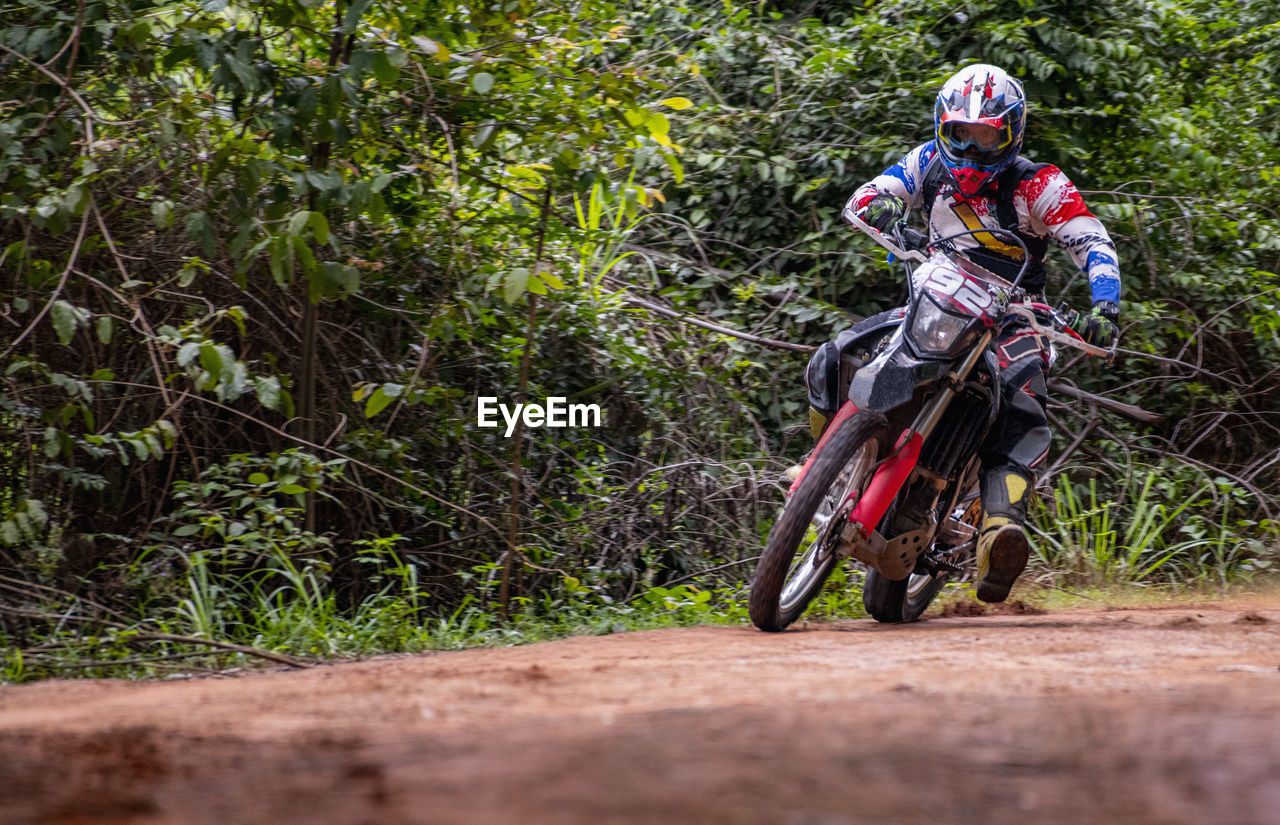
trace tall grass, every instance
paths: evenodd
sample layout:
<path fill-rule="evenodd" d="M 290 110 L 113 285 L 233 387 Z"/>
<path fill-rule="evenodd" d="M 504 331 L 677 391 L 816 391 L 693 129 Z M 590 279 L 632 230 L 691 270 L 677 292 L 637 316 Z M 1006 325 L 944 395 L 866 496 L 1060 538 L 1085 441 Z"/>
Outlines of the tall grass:
<path fill-rule="evenodd" d="M 1276 527 L 1245 517 L 1248 497 L 1224 479 L 1201 479 L 1193 486 L 1162 474 L 1156 467 L 1130 477 L 1114 498 L 1101 496 L 1096 478 L 1079 485 L 1064 476 L 1059 477 L 1052 493 L 1035 510 L 1031 524 L 1036 565 L 1041 576 L 1061 576 L 1073 583 L 1142 585 L 1157 584 L 1225 586 L 1231 578 L 1269 570 L 1276 564 Z"/>

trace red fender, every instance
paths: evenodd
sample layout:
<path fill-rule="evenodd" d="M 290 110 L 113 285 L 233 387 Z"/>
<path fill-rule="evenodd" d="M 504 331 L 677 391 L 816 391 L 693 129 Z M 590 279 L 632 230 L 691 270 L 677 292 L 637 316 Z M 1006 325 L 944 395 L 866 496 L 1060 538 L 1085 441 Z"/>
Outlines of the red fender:
<path fill-rule="evenodd" d="M 804 465 L 800 473 L 792 482 L 787 493 L 788 500 L 807 473 L 838 426 L 859 411 L 853 401 L 846 401 L 833 418 Z"/>
<path fill-rule="evenodd" d="M 915 467 L 921 452 L 923 439 L 918 432 L 909 429 L 903 431 L 895 448 L 895 453 L 882 464 L 872 479 L 849 517 L 849 522 L 859 524 L 864 534 L 869 534 L 880 522 L 892 501 Z"/>

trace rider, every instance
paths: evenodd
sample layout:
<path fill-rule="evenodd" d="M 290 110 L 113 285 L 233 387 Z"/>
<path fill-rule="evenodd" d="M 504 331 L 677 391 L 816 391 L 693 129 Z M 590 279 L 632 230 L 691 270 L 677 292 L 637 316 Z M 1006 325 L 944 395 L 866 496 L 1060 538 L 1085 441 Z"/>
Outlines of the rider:
<path fill-rule="evenodd" d="M 1066 248 L 1076 265 L 1087 273 L 1093 299 L 1092 312 L 1078 314 L 1071 327 L 1089 343 L 1107 347 L 1116 337 L 1120 283 L 1115 247 L 1105 228 L 1089 211 L 1076 188 L 1057 166 L 1034 163 L 1021 156 L 1027 101 L 1021 83 L 994 65 L 974 64 L 959 71 L 944 83 L 935 102 L 934 139 L 911 150 L 901 160 L 855 191 L 844 208 L 844 217 L 856 214 L 882 232 L 903 218 L 909 206 L 922 209 L 931 241 L 971 229 L 1002 228 L 1018 233 L 1032 257 L 1021 285 L 1036 300 L 1044 301 L 1045 259 L 1049 239 Z M 1003 602 L 1028 561 L 1030 545 L 1022 527 L 1035 476 L 1047 457 L 1051 439 L 1045 413 L 1049 347 L 1044 338 L 1024 324 L 1008 325 L 993 344 L 1001 368 L 1002 402 L 1000 415 L 983 445 L 980 491 L 984 511 L 977 546 L 977 598 L 989 602 Z M 848 332 L 817 350 L 806 371 L 814 436 L 818 437 L 844 399 L 835 397 L 842 343 L 855 337 Z M 1022 250 L 993 233 L 977 233 L 949 242 L 973 262 L 1010 280 L 1022 264 Z"/>

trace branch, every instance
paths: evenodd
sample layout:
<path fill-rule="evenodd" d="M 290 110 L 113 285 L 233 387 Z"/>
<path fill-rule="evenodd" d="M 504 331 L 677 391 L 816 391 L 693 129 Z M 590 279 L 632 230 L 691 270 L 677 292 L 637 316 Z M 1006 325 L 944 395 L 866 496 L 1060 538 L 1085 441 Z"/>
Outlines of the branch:
<path fill-rule="evenodd" d="M 84 241 L 90 213 L 86 210 L 75 242 L 69 256 L 67 265 L 62 273 L 56 286 L 42 309 L 23 331 L 0 355 L 0 362 L 12 354 L 26 337 L 31 334 L 56 302 L 65 286 L 77 260 Z"/>
<path fill-rule="evenodd" d="M 1050 391 L 1082 401 L 1095 404 L 1144 423 L 1154 423 L 1163 419 L 1163 415 L 1149 411 L 1139 407 L 1083 391 L 1070 384 L 1055 380 L 1051 380 L 1046 383 Z"/>
<path fill-rule="evenodd" d="M 0 42 L 0 50 L 13 56 L 26 63 L 51 79 L 73 98 L 86 115 L 85 127 L 87 139 L 85 146 L 85 154 L 91 154 L 95 140 L 93 129 L 93 121 L 98 119 L 96 114 L 92 108 L 71 86 L 65 79 L 24 55 Z"/>
<path fill-rule="evenodd" d="M 666 308 L 629 294 L 625 299 L 629 303 L 677 320 L 764 346 L 792 351 L 809 353 L 815 351 L 816 347 L 766 338 L 735 330 Z M 1051 381 L 1047 384 L 1050 390 L 1075 399 L 1090 402 L 1144 423 L 1154 423 L 1163 419 L 1162 415 L 1135 406 L 1083 391 L 1069 384 L 1058 381 Z"/>
<path fill-rule="evenodd" d="M 666 308 L 646 300 L 630 295 L 626 297 L 628 303 L 686 323 L 753 343 L 778 349 L 808 353 L 815 351 L 818 347 L 770 339 L 735 330 Z"/>
<path fill-rule="evenodd" d="M 312 667 L 313 663 L 282 654 L 242 645 L 194 637 L 163 633 L 141 633 L 128 637 L 127 641 L 168 641 L 178 643 L 203 645 L 242 653 L 293 667 L 302 668 Z"/>

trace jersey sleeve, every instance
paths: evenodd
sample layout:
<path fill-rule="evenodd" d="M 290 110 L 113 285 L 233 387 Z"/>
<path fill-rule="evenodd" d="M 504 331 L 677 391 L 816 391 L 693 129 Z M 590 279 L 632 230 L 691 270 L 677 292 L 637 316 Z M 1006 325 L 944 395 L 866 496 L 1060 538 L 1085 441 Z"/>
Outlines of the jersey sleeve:
<path fill-rule="evenodd" d="M 1033 231 L 1047 235 L 1068 252 L 1077 266 L 1088 275 L 1093 301 L 1118 301 L 1121 294 L 1121 283 L 1115 245 L 1104 226 L 1088 209 L 1074 184 L 1055 166 L 1047 165 L 1019 187 L 1018 195 L 1025 198 L 1027 211 L 1031 217 Z"/>
<path fill-rule="evenodd" d="M 908 208 L 920 207 L 923 199 L 922 187 L 924 175 L 929 163 L 936 151 L 934 142 L 930 141 L 915 148 L 870 181 L 859 187 L 848 200 L 842 213 L 846 221 L 858 210 L 864 207 L 876 196 L 882 194 L 895 195 L 903 200 Z"/>

